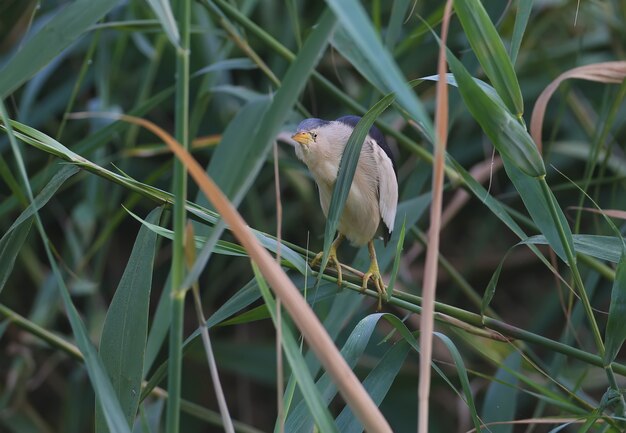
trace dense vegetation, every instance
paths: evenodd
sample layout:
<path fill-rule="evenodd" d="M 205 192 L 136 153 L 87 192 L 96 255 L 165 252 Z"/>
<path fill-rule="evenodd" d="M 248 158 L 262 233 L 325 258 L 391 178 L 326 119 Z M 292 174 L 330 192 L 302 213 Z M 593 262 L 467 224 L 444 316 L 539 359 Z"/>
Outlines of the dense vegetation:
<path fill-rule="evenodd" d="M 61 1 L 3 0 L 0 11 L 0 432 L 228 431 L 231 418 L 236 432 L 280 431 L 284 412 L 284 431 L 360 431 L 379 414 L 358 412 L 363 390 L 337 381 L 335 351 L 311 340 L 313 322 L 305 315 L 290 316 L 294 297 L 278 266 L 263 260 L 255 239 L 281 260 L 282 269 L 304 297 L 395 433 L 416 431 L 418 425 L 419 335 L 424 275 L 434 275 L 424 261 L 429 245 L 438 265 L 428 431 L 555 432 L 621 432 L 626 428 L 624 391 L 626 360 L 619 351 L 626 336 L 626 249 L 623 236 L 626 202 L 624 127 L 626 4 L 622 2 L 455 0 L 447 40 L 448 100 L 437 99 L 437 70 L 445 2 L 329 0 L 325 3 L 290 0 Z M 334 234 L 326 225 L 313 180 L 294 153 L 290 137 L 301 118 L 367 114 L 360 128 L 375 120 L 396 154 L 400 195 L 396 227 L 389 246 L 377 243 L 379 262 L 393 288 L 378 313 L 376 289 L 360 293 L 360 273 L 368 268 L 367 248 L 342 247 L 338 256 L 357 271 L 344 271 L 344 288 L 338 289 L 333 268 L 320 277 L 306 262 L 328 245 Z M 151 129 L 154 124 L 186 146 L 255 232 L 239 227 L 208 181 L 186 175 L 191 162 L 172 155 L 178 143 Z M 444 183 L 432 176 L 442 132 L 448 130 Z M 434 249 L 430 225 L 441 226 L 439 249 Z M 443 215 L 429 206 L 443 189 Z M 276 338 L 283 344 L 282 364 L 277 363 Z M 449 123 L 435 114 L 437 108 L 449 111 Z M 566 72 L 551 91 L 543 90 Z"/>

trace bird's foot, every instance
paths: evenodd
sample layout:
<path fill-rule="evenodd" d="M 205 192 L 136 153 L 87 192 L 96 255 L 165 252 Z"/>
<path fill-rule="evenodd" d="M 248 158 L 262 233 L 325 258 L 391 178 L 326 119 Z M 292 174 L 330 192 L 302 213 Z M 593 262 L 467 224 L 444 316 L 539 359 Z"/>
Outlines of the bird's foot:
<path fill-rule="evenodd" d="M 364 291 L 366 290 L 368 283 L 371 278 L 377 290 L 378 294 L 378 304 L 377 309 L 379 312 L 382 308 L 382 300 L 384 295 L 386 298 L 386 285 L 385 285 L 376 260 L 374 259 L 371 263 L 369 270 L 365 273 L 362 281 L 362 285 L 361 290 Z"/>
<path fill-rule="evenodd" d="M 342 284 L 342 275 L 341 264 L 338 259 L 336 249 L 335 242 L 331 246 L 329 253 L 328 264 L 332 266 L 336 269 L 337 273 L 337 283 L 340 287 Z M 310 262 L 310 266 L 313 267 L 321 263 L 323 255 L 323 251 L 316 255 L 314 259 Z"/>

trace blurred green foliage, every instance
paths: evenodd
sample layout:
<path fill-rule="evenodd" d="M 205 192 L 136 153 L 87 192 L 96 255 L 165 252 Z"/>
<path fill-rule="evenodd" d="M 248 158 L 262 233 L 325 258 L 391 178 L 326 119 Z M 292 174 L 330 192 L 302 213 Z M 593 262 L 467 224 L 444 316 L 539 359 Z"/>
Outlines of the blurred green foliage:
<path fill-rule="evenodd" d="M 560 0 L 511 1 L 484 0 L 483 7 L 496 32 L 483 32 L 453 15 L 447 48 L 459 61 L 454 74 L 462 92 L 451 86 L 447 178 L 444 208 L 465 190 L 471 197 L 447 217 L 441 240 L 437 327 L 446 337 L 435 341 L 434 360 L 442 375 L 434 376 L 431 395 L 431 432 L 468 431 L 477 419 L 490 422 L 535 419 L 527 424 L 489 426 L 491 432 L 562 431 L 623 431 L 623 408 L 602 367 L 603 349 L 599 348 L 560 242 L 557 221 L 571 229 L 578 267 L 601 338 L 609 339 L 618 388 L 624 389 L 625 357 L 619 350 L 626 321 L 608 320 L 608 311 L 620 311 L 625 285 L 623 268 L 616 273 L 624 234 L 623 214 L 613 229 L 600 215 L 578 210 L 594 206 L 581 189 L 603 209 L 626 209 L 623 85 L 566 80 L 549 104 L 543 130 L 542 160 L 533 153 L 533 171 L 514 166 L 533 143 L 525 130 L 538 95 L 556 76 L 576 66 L 622 59 L 626 51 L 626 3 L 618 0 L 583 2 Z M 189 130 L 194 156 L 217 177 L 245 218 L 271 245 L 277 222 L 272 143 L 278 128 L 278 161 L 282 210 L 282 238 L 295 258 L 322 250 L 325 224 L 314 184 L 286 138 L 303 117 L 335 118 L 349 113 L 362 115 L 389 92 L 397 92 L 397 102 L 377 119 L 396 155 L 401 203 L 396 228 L 406 219 L 406 235 L 393 298 L 382 307 L 415 331 L 422 281 L 424 237 L 430 223 L 423 213 L 429 203 L 436 61 L 443 2 L 380 1 L 202 0 L 192 2 Z M 171 229 L 172 157 L 153 135 L 135 126 L 105 119 L 67 120 L 67 113 L 81 111 L 128 113 L 144 117 L 173 133 L 176 119 L 176 34 L 164 11 L 155 13 L 156 2 L 118 1 L 4 0 L 0 7 L 0 94 L 14 124 L 29 180 L 54 256 L 93 343 L 98 346 L 119 280 L 135 261 L 129 258 L 141 226 L 126 210 L 145 218 L 157 206 L 165 207 L 160 225 Z M 76 340 L 38 233 L 32 225 L 32 207 L 22 224 L 11 227 L 30 203 L 8 135 L 0 134 L 0 377 L 0 432 L 85 432 L 94 430 L 94 386 L 72 345 Z M 275 332 L 248 260 L 227 230 L 198 281 L 225 394 L 238 431 L 272 431 L 277 423 Z M 314 290 L 315 276 L 298 273 L 306 266 L 285 265 L 339 347 L 350 353 L 354 330 L 373 326 L 353 364 L 396 432 L 416 431 L 418 356 L 399 323 L 373 316 L 377 298 L 357 293 L 355 284 L 338 291 L 330 275 Z M 172 251 L 170 239 L 158 236 L 151 287 L 144 367 L 132 380 L 162 378 L 167 354 L 169 275 Z M 200 338 L 184 347 L 181 431 L 189 432 L 220 431 L 220 421 Z M 302 58 L 302 47 L 327 7 L 337 20 L 320 60 Z M 163 393 L 141 400 L 133 431 L 164 431 Z M 211 233 L 216 215 L 190 182 L 189 213 L 202 240 Z M 329 384 L 323 396 L 341 429 L 359 431 L 358 424 Z M 299 389 L 292 387 L 286 367 L 286 392 L 293 391 L 286 426 L 304 426 L 311 422 Z M 264 117 L 284 86 L 305 87 L 283 110 L 285 117 Z M 339 256 L 358 270 L 367 267 L 367 251 L 345 246 Z M 389 247 L 376 246 L 389 281 L 398 232 Z M 502 135 L 521 151 L 504 153 L 506 172 L 493 157 Z M 184 333 L 196 336 L 197 323 L 190 300 L 185 305 Z M 306 374 L 319 380 L 323 371 L 305 345 Z M 285 76 L 294 59 L 303 60 L 302 81 Z M 536 420 L 552 416 L 585 422 L 543 424 Z M 549 194 L 528 174 L 539 176 L 544 164 Z M 481 186 L 466 175 L 482 165 Z M 76 173 L 60 172 L 68 160 L 82 169 Z M 547 205 L 553 195 L 558 216 L 548 214 Z M 431 77 L 411 90 L 408 81 Z M 519 123 L 495 134 L 510 118 Z M 607 236 L 611 238 L 580 238 L 579 234 Z M 529 235 L 543 236 L 516 246 Z M 145 316 L 135 318 L 145 328 Z"/>

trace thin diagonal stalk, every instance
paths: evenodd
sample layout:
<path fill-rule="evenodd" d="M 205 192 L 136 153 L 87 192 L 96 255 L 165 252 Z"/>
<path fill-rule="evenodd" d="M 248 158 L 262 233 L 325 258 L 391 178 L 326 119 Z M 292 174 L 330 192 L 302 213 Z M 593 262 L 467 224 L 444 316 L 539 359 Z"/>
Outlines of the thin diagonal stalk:
<path fill-rule="evenodd" d="M 234 428 L 219 375 L 208 329 L 204 324 L 207 322 L 203 312 L 198 279 L 201 269 L 204 269 L 219 238 L 223 232 L 225 226 L 222 222 L 217 224 L 211 236 L 207 241 L 203 248 L 199 258 L 196 258 L 196 247 L 194 242 L 187 242 L 185 246 L 186 257 L 188 266 L 188 273 L 182 286 L 181 290 L 187 290 L 191 285 L 192 294 L 200 333 L 203 343 L 215 394 L 217 400 L 223 426 L 226 433 L 234 433 Z M 194 239 L 194 232 L 192 222 L 188 222 L 186 228 L 186 239 L 190 240 Z"/>
<path fill-rule="evenodd" d="M 198 318 L 200 332 L 208 361 L 212 380 L 214 386 L 216 397 L 220 411 L 221 419 L 226 433 L 234 433 L 234 429 L 219 376 L 216 362 L 207 326 L 202 325 L 207 322 L 202 310 L 202 305 L 200 297 L 198 283 L 194 282 L 192 286 L 192 293 L 197 316 Z"/>
<path fill-rule="evenodd" d="M 183 282 L 185 269 L 185 260 L 184 245 L 186 213 L 185 207 L 187 192 L 187 175 L 185 167 L 177 158 L 174 162 L 174 171 L 173 190 L 175 198 L 174 209 L 174 231 L 173 254 L 171 272 L 171 319 L 169 343 L 169 357 L 168 392 L 170 397 L 167 403 L 166 432 L 175 433 L 179 432 L 182 364 L 182 349 L 184 314 L 184 301 L 187 290 L 181 287 Z M 178 22 L 181 36 L 180 47 L 177 51 L 176 114 L 175 134 L 178 141 L 187 150 L 189 146 L 188 126 L 189 122 L 189 54 L 191 0 L 178 0 Z"/>

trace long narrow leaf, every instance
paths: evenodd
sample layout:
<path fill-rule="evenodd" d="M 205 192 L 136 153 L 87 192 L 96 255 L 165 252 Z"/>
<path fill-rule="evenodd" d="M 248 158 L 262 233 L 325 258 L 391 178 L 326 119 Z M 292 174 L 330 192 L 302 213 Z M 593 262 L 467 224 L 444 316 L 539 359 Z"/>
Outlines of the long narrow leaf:
<path fill-rule="evenodd" d="M 502 367 L 496 372 L 495 379 L 489 386 L 483 403 L 482 420 L 486 423 L 501 421 L 506 424 L 500 425 L 495 425 L 488 427 L 492 433 L 511 433 L 513 430 L 513 425 L 505 423 L 507 421 L 514 420 L 515 416 L 518 396 L 519 392 L 516 387 L 519 380 L 509 371 L 518 372 L 521 367 L 521 355 L 517 352 L 513 352 L 504 362 Z"/>
<path fill-rule="evenodd" d="M 376 404 L 381 404 L 398 374 L 410 349 L 410 345 L 404 341 L 400 341 L 387 351 L 380 361 L 362 382 L 364 386 Z M 347 405 L 336 419 L 339 430 L 343 433 L 361 433 L 363 430 L 362 426 Z"/>
<path fill-rule="evenodd" d="M 466 36 L 483 69 L 494 87 L 508 108 L 515 116 L 520 117 L 523 113 L 523 100 L 520 87 L 510 59 L 496 29 L 484 8 L 480 0 L 454 0 L 454 8 L 465 31 Z"/>
<path fill-rule="evenodd" d="M 65 182 L 68 179 L 79 171 L 78 167 L 71 165 L 63 165 L 60 169 L 45 186 L 35 199 L 34 202 L 25 209 L 6 232 L 5 236 L 8 234 L 25 220 L 31 217 L 49 201 L 52 197 Z"/>
<path fill-rule="evenodd" d="M 491 99 L 476 83 L 463 65 L 452 53 L 448 52 L 448 63 L 457 81 L 459 90 L 466 106 L 474 118 L 480 125 L 504 159 L 514 165 L 526 174 L 532 177 L 543 177 L 546 173 L 543 161 L 533 141 L 525 129 L 511 113 L 504 109 Z"/>
<path fill-rule="evenodd" d="M 17 225 L 15 229 L 10 232 L 5 234 L 0 240 L 0 293 L 1 293 L 10 275 L 17 257 L 30 231 L 34 219 L 31 217 Z"/>
<path fill-rule="evenodd" d="M 363 297 L 351 291 L 344 291 L 337 293 L 337 287 L 335 283 L 325 282 L 316 289 L 310 292 L 308 300 L 311 305 L 315 305 L 325 297 L 325 293 L 334 293 L 334 298 L 331 309 L 325 318 L 323 324 L 329 335 L 335 342 L 341 332 L 345 330 L 353 316 L 358 312 L 361 306 Z M 305 357 L 306 363 L 313 377 L 319 376 L 322 367 L 321 364 L 313 352 L 309 351 Z M 300 395 L 291 396 L 286 391 L 284 400 L 285 412 L 290 417 L 291 408 L 295 409 L 301 399 Z M 288 391 L 294 389 L 295 382 L 292 374 L 287 387 Z M 275 433 L 279 430 L 279 422 L 275 427 Z"/>
<path fill-rule="evenodd" d="M 533 5 L 534 0 L 521 0 L 517 2 L 517 10 L 513 32 L 509 49 L 509 54 L 511 59 L 511 63 L 515 65 L 523 37 L 529 20 Z"/>
<path fill-rule="evenodd" d="M 623 319 L 626 317 L 626 249 L 623 249 L 617 266 L 616 275 L 611 294 L 611 301 L 609 309 L 609 315 L 605 335 L 606 350 L 604 360 L 604 365 L 610 365 L 615 359 L 626 338 L 626 320 Z"/>
<path fill-rule="evenodd" d="M 19 216 L 5 233 L 0 240 L 0 292 L 1 292 L 10 274 L 18 254 L 27 236 L 30 231 L 35 213 L 44 206 L 68 178 L 72 176 L 78 172 L 78 168 L 74 166 L 69 166 L 65 165 L 59 170 L 37 196 L 34 200 Z"/>
<path fill-rule="evenodd" d="M 459 379 L 463 390 L 463 394 L 465 398 L 465 402 L 469 408 L 473 423 L 477 431 L 481 431 L 482 423 L 477 414 L 472 391 L 469 381 L 466 368 L 462 356 L 450 338 L 443 334 L 435 331 L 434 335 L 442 341 L 450 353 L 454 362 Z"/>
<path fill-rule="evenodd" d="M 171 9 L 169 0 L 147 0 L 148 3 L 157 17 L 161 25 L 168 37 L 170 41 L 176 48 L 180 49 L 180 35 L 177 24 Z"/>
<path fill-rule="evenodd" d="M 281 254 L 283 261 L 286 265 L 290 266 L 297 270 L 303 275 L 311 272 L 307 262 L 298 254 L 286 245 L 281 245 Z M 244 248 L 237 244 L 221 240 L 216 243 L 215 252 L 219 254 L 246 257 L 247 255 Z M 160 226 L 156 224 L 149 223 L 132 212 L 127 210 L 130 215 L 152 231 L 157 234 L 171 240 L 174 238 L 173 231 Z M 276 240 L 259 231 L 255 230 L 253 232 L 264 247 L 273 252 L 276 253 L 278 249 L 278 244 Z M 203 236 L 194 236 L 195 245 L 198 249 L 203 248 L 207 241 L 207 238 Z"/>
<path fill-rule="evenodd" d="M 384 316 L 380 314 L 372 314 L 361 320 L 354 328 L 341 350 L 342 355 L 350 367 L 353 368 L 358 360 L 362 355 L 367 345 L 370 340 L 378 322 Z M 310 431 L 313 426 L 311 417 L 306 414 L 306 407 L 303 401 L 302 403 L 296 406 L 285 423 L 285 431 L 302 432 Z M 320 393 L 324 402 L 328 404 L 337 393 L 337 389 L 328 373 L 324 373 L 316 383 L 316 386 Z"/>
<path fill-rule="evenodd" d="M 614 263 L 620 262 L 623 245 L 623 240 L 613 236 L 590 235 L 582 234 L 573 234 L 573 244 L 576 252 L 603 260 L 607 260 Z M 548 244 L 547 239 L 542 234 L 524 239 L 522 243 L 531 245 L 535 244 L 537 245 Z"/>
<path fill-rule="evenodd" d="M 257 139 L 261 130 L 266 126 L 258 120 L 264 116 L 272 102 L 269 97 L 255 98 L 245 105 L 230 122 L 223 135 L 219 145 L 213 155 L 207 171 L 228 197 L 237 205 L 241 202 L 251 182 L 250 177 L 254 178 L 267 158 L 269 148 L 265 142 Z M 207 203 L 206 198 L 199 196 L 197 202 L 201 205 Z M 238 167 L 234 173 L 232 167 Z"/>
<path fill-rule="evenodd" d="M 393 295 L 393 292 L 400 265 L 405 237 L 406 227 L 406 216 L 401 227 L 400 233 L 396 247 L 395 256 L 391 273 L 391 275 L 387 289 L 387 301 L 389 301 Z"/>
<path fill-rule="evenodd" d="M 405 17 L 412 3 L 410 0 L 394 0 L 392 7 L 391 14 L 385 35 L 384 44 L 387 49 L 392 50 L 400 37 L 402 30 L 402 26 L 405 20 Z"/>
<path fill-rule="evenodd" d="M 143 374 L 144 357 L 148 326 L 148 312 L 152 282 L 153 267 L 157 235 L 142 225 L 125 270 L 110 305 L 104 324 L 100 344 L 100 355 L 120 402 L 128 423 L 132 425 L 137 411 Z M 96 431 L 108 431 L 102 412 L 96 410 Z M 162 209 L 158 207 L 147 216 L 146 222 L 157 223 L 160 217 Z"/>
<path fill-rule="evenodd" d="M 524 173 L 510 160 L 503 158 L 503 162 L 506 173 L 518 192 L 525 206 L 533 221 L 548 240 L 549 244 L 559 257 L 565 262 L 567 262 L 566 254 L 550 211 L 550 205 L 546 196 L 542 194 L 540 180 L 528 176 Z M 567 220 L 561 209 L 557 206 L 557 211 L 561 225 L 567 228 Z"/>

